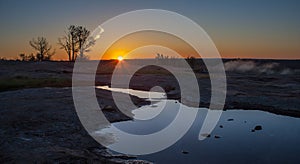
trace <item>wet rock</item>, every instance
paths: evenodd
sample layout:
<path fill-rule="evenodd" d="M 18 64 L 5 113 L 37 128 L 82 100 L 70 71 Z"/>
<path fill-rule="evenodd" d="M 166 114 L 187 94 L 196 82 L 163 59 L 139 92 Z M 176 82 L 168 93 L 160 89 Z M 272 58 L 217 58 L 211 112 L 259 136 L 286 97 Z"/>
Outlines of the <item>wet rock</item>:
<path fill-rule="evenodd" d="M 223 128 L 223 125 L 218 126 L 221 128 Z"/>
<path fill-rule="evenodd" d="M 201 135 L 201 136 L 209 138 L 207 137 L 210 137 L 210 134 L 204 133 L 202 134 Z"/>
<path fill-rule="evenodd" d="M 182 154 L 189 154 L 189 152 L 188 151 L 182 150 Z"/>
<path fill-rule="evenodd" d="M 5 113 L 5 119 L 0 119 L 1 126 L 0 131 L 1 141 L 0 139 L 1 150 L 6 150 L 10 153 L 0 153 L 1 159 L 11 159 L 12 163 L 16 161 L 26 161 L 26 163 L 148 163 L 150 162 L 138 160 L 134 157 L 120 154 L 108 154 L 105 148 L 94 140 L 85 130 L 77 116 L 72 99 L 72 92 L 71 88 L 34 88 L 0 93 L 0 104 L 5 104 L 5 106 L 2 105 L 1 112 Z M 114 110 L 113 100 L 108 97 L 101 97 L 103 107 L 107 110 L 102 111 L 110 122 L 130 119 L 116 109 Z M 101 96 L 105 96 L 108 92 L 100 89 L 97 93 Z M 18 99 L 18 105 L 13 101 Z"/>
<path fill-rule="evenodd" d="M 214 138 L 218 139 L 222 137 L 218 135 L 216 135 L 215 134 Z"/>
<path fill-rule="evenodd" d="M 256 125 L 258 126 L 255 126 L 254 130 L 262 130 L 262 126 L 260 125 Z"/>
<path fill-rule="evenodd" d="M 234 121 L 234 119 L 233 118 L 229 118 L 229 119 L 226 120 L 228 121 Z"/>
<path fill-rule="evenodd" d="M 126 160 L 131 159 L 135 159 L 138 157 L 134 156 L 133 156 L 125 154 L 115 154 L 110 151 L 111 150 L 105 149 L 95 149 L 91 151 L 96 154 L 109 159 L 110 158 L 122 159 Z"/>
<path fill-rule="evenodd" d="M 125 161 L 121 161 L 121 163 L 128 164 L 154 164 L 152 162 L 141 160 L 126 160 L 128 161 L 123 162 Z"/>
<path fill-rule="evenodd" d="M 251 132 L 255 132 L 254 128 L 253 130 L 252 128 Z"/>

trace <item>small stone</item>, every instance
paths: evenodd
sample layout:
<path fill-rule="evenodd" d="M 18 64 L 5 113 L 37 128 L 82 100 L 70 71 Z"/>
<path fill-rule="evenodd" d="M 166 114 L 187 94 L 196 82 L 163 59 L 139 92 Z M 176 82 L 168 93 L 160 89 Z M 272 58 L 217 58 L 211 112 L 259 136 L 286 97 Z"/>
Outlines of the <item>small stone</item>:
<path fill-rule="evenodd" d="M 221 136 L 216 135 L 213 137 L 217 139 L 221 138 Z"/>
<path fill-rule="evenodd" d="M 258 126 L 255 126 L 254 130 L 262 130 L 262 126 L 260 125 L 256 125 Z"/>
<path fill-rule="evenodd" d="M 253 130 L 252 128 L 251 132 L 255 132 L 254 128 Z"/>
<path fill-rule="evenodd" d="M 221 128 L 223 128 L 223 125 L 218 126 Z"/>
<path fill-rule="evenodd" d="M 182 150 L 182 153 L 185 154 L 189 154 L 189 152 L 184 150 Z"/>
<path fill-rule="evenodd" d="M 229 118 L 229 119 L 226 120 L 228 121 L 233 121 L 234 119 L 233 118 Z"/>
<path fill-rule="evenodd" d="M 201 136 L 209 138 L 210 136 L 210 134 L 204 133 L 205 134 L 201 134 Z"/>

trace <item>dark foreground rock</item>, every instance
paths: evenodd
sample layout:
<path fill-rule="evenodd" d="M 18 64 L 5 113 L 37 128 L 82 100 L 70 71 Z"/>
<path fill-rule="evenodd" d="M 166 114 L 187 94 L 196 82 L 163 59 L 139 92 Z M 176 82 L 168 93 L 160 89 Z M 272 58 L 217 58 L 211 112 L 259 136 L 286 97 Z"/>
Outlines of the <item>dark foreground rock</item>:
<path fill-rule="evenodd" d="M 77 117 L 74 107 L 72 98 L 71 89 L 67 88 L 41 88 L 39 89 L 27 89 L 0 93 L 0 102 L 1 106 L 0 115 L 0 163 L 76 163 L 148 163 L 145 161 L 138 160 L 134 157 L 125 155 L 115 155 L 108 152 L 107 149 L 98 143 L 87 133 Z M 106 112 L 109 120 L 118 121 L 131 119 L 126 116 L 112 109 L 114 106 L 108 95 L 111 93 L 107 91 L 99 91 L 105 98 L 104 103 L 110 106 L 110 110 Z"/>

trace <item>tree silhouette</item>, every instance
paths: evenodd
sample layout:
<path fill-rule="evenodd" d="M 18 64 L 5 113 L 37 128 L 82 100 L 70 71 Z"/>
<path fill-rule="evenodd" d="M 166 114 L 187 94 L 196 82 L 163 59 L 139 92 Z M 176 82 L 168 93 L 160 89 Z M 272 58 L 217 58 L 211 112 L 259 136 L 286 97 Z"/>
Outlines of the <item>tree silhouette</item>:
<path fill-rule="evenodd" d="M 89 31 L 85 28 L 81 27 L 83 26 L 78 26 L 76 29 L 76 34 L 78 38 L 78 46 L 79 50 L 81 50 L 84 43 L 88 37 L 90 33 L 90 31 Z"/>
<path fill-rule="evenodd" d="M 55 51 L 51 52 L 52 46 L 50 45 L 49 44 L 45 37 L 39 37 L 36 39 L 33 38 L 31 41 L 29 41 L 30 46 L 37 51 L 36 58 L 36 60 L 40 61 L 49 60 L 50 60 L 53 55 L 54 55 Z"/>
<path fill-rule="evenodd" d="M 78 49 L 76 47 L 77 40 L 76 27 L 73 25 L 72 25 L 68 28 L 69 32 L 69 33 L 71 37 L 71 43 L 72 55 L 72 59 L 70 60 L 75 61 L 75 57 L 76 59 L 75 55 L 78 51 Z"/>
<path fill-rule="evenodd" d="M 85 59 L 87 59 L 89 58 L 82 53 L 87 52 L 90 47 L 95 44 L 95 40 L 91 37 L 89 37 L 90 33 L 91 32 L 84 27 L 80 26 L 70 25 L 68 28 L 68 30 L 65 35 L 61 38 L 58 39 L 58 43 L 61 47 L 60 48 L 65 50 L 68 55 L 69 59 L 69 61 L 75 61 L 77 57 L 77 56 L 81 57 Z M 80 53 L 78 56 L 78 52 L 80 52 Z"/>
<path fill-rule="evenodd" d="M 60 49 L 64 49 L 68 55 L 69 62 L 70 61 L 72 61 L 72 42 L 71 35 L 70 33 L 66 33 L 66 36 L 62 37 L 63 38 L 58 38 L 58 44 L 61 46 Z"/>

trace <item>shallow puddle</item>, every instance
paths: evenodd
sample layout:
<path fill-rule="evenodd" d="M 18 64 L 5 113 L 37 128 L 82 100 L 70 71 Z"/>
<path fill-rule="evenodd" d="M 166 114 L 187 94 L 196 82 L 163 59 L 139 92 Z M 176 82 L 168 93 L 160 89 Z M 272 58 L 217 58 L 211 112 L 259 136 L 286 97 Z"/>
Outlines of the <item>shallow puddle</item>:
<path fill-rule="evenodd" d="M 188 131 L 178 142 L 164 150 L 153 154 L 139 156 L 139 158 L 159 163 L 284 163 L 282 162 L 297 163 L 300 159 L 300 119 L 287 116 L 283 116 L 257 110 L 228 110 L 223 112 L 218 124 L 210 135 L 206 134 L 200 134 L 208 137 L 203 141 L 198 140 L 199 132 L 207 112 L 207 108 L 199 108 L 196 119 L 192 126 Z M 135 115 L 134 120 L 115 123 L 111 125 L 128 133 L 140 135 L 144 135 L 157 132 L 169 125 L 172 121 L 178 112 L 181 104 L 175 100 L 169 100 L 163 99 L 163 95 L 159 95 L 162 96 L 160 101 L 154 104 L 142 107 L 131 112 Z M 110 127 L 108 128 L 99 130 L 99 134 L 103 134 L 110 131 Z M 110 146 L 118 143 L 118 138 L 126 136 L 112 136 L 115 140 Z M 136 93 L 126 92 L 122 89 L 114 90 L 106 87 L 107 90 L 118 91 L 122 90 L 126 93 L 134 94 L 138 96 Z M 145 91 L 138 91 L 138 93 L 143 92 L 143 98 L 148 98 Z M 154 140 L 153 143 L 146 143 L 150 146 L 156 142 Z M 133 149 L 136 143 L 132 143 Z M 144 120 L 139 118 L 149 118 Z"/>

